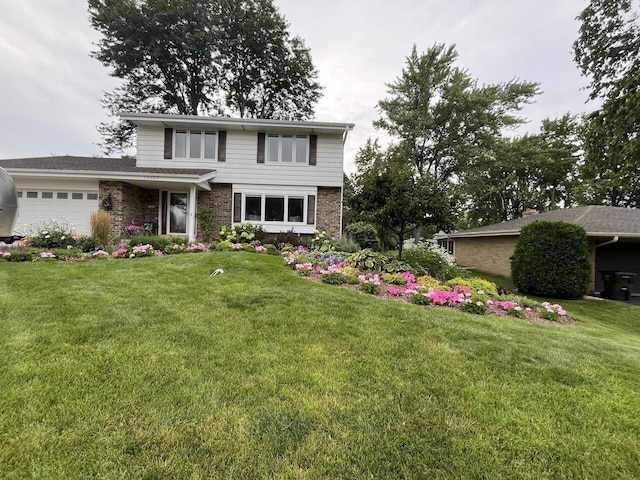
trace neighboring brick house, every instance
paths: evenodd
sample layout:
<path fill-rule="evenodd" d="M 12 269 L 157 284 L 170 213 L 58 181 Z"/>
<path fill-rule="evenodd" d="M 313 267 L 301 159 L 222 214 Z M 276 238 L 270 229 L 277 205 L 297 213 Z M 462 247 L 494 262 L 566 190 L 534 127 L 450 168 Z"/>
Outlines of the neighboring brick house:
<path fill-rule="evenodd" d="M 198 234 L 196 214 L 204 209 L 212 211 L 215 230 L 244 221 L 259 225 L 269 233 L 292 231 L 302 234 L 312 234 L 317 228 L 337 237 L 341 232 L 344 140 L 354 124 L 336 123 L 223 118 L 179 115 L 122 113 L 121 118 L 137 126 L 137 159 L 125 159 L 65 156 L 0 160 L 0 164 L 14 179 L 19 196 L 19 210 L 16 230 L 25 229 L 25 225 L 53 218 L 73 222 L 80 233 L 89 233 L 89 214 L 108 202 L 114 219 L 112 234 L 117 235 L 130 223 L 153 224 L 158 234 L 183 235 L 193 239 Z"/>
<path fill-rule="evenodd" d="M 534 221 L 562 221 L 583 227 L 587 234 L 592 267 L 592 280 L 590 290 L 601 291 L 603 287 L 600 272 L 613 270 L 636 273 L 640 283 L 640 210 L 636 209 L 604 206 L 584 206 L 538 213 L 531 210 L 521 218 L 509 221 L 450 234 L 438 241 L 442 243 L 449 242 L 448 247 L 453 250 L 458 265 L 508 277 L 511 276 L 511 259 L 522 227 Z M 634 292 L 640 293 L 640 285 L 636 285 Z"/>

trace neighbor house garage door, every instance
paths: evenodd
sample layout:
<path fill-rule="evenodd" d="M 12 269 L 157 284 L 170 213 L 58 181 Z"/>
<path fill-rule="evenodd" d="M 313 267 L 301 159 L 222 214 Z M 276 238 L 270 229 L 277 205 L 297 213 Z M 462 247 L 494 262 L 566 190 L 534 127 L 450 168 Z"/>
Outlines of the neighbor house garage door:
<path fill-rule="evenodd" d="M 90 214 L 98 209 L 98 191 L 82 189 L 72 190 L 50 190 L 25 188 L 18 190 L 18 217 L 16 222 L 15 231 L 22 233 L 28 233 L 31 227 L 53 219 L 72 224 L 75 232 L 83 234 L 90 234 Z"/>

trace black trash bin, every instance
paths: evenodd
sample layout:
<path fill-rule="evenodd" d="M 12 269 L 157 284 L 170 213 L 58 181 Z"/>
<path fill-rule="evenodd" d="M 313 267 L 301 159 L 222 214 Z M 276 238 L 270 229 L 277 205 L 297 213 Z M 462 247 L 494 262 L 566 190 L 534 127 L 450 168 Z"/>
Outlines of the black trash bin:
<path fill-rule="evenodd" d="M 631 299 L 632 290 L 636 275 L 636 273 L 629 272 L 607 271 L 600 271 L 604 284 L 604 289 L 602 293 L 602 297 L 614 300 L 619 300 L 630 301 Z"/>

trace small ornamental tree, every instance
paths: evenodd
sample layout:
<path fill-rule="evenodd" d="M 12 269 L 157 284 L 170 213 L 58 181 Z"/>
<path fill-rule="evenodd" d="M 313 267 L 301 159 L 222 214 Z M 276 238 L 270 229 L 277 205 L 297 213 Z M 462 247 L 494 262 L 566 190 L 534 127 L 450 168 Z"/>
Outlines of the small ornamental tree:
<path fill-rule="evenodd" d="M 586 232 L 582 227 L 562 222 L 550 222 L 536 221 L 522 228 L 511 263 L 512 278 L 519 291 L 533 295 L 563 298 L 573 298 L 582 296 L 587 293 L 591 278 L 591 267 Z"/>

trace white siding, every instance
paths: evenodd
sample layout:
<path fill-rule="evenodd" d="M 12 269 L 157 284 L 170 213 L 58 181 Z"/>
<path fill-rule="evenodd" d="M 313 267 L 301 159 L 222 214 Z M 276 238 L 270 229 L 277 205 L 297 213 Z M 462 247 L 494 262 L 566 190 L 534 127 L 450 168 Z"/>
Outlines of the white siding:
<path fill-rule="evenodd" d="M 236 183 L 266 185 L 341 186 L 343 182 L 343 144 L 341 135 L 318 135 L 317 150 L 317 162 L 316 166 L 275 163 L 257 164 L 257 132 L 227 131 L 226 163 L 208 159 L 164 159 L 164 128 L 139 126 L 138 132 L 137 164 L 140 167 L 182 168 L 211 168 L 217 171 L 214 183 Z"/>

